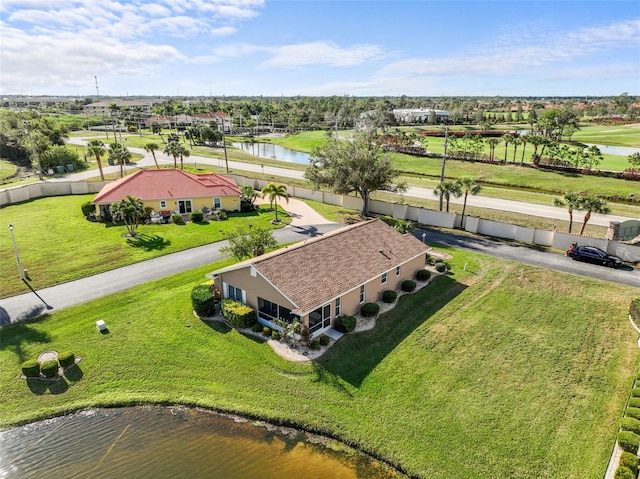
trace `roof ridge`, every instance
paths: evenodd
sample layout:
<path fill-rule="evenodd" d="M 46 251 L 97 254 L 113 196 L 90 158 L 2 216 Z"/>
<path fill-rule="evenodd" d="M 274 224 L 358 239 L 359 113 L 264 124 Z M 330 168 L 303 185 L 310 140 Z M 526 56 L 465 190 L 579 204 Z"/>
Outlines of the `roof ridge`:
<path fill-rule="evenodd" d="M 142 174 L 145 170 L 138 170 L 130 175 L 117 179 L 114 181 L 105 185 L 107 189 L 104 193 L 95 198 L 93 201 L 96 201 L 107 194 L 120 189 L 124 185 L 128 183 L 133 179 Z"/>

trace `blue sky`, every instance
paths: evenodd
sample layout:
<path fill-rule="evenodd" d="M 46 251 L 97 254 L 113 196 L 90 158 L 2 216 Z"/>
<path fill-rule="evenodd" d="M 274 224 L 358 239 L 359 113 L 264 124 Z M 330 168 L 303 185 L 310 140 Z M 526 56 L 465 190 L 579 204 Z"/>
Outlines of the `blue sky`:
<path fill-rule="evenodd" d="M 640 95 L 640 1 L 520 1 L 328 1 L 198 0 L 4 0 L 0 1 L 0 95 L 96 95 L 94 76 L 98 77 L 100 95 L 184 95 L 194 96 L 251 95 L 452 96 L 456 95 L 561 96 Z"/>

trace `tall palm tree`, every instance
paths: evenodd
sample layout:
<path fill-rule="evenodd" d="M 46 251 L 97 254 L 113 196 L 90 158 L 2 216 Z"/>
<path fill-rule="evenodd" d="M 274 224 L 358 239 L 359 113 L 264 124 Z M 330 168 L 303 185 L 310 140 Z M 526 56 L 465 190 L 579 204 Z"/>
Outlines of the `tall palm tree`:
<path fill-rule="evenodd" d="M 567 207 L 568 211 L 569 219 L 568 233 L 571 233 L 572 229 L 573 219 L 573 210 L 582 209 L 582 206 L 584 199 L 580 194 L 568 192 L 561 198 L 554 198 L 554 206 L 561 207 Z"/>
<path fill-rule="evenodd" d="M 512 134 L 507 133 L 501 136 L 501 138 L 505 145 L 505 151 L 503 163 L 506 163 L 507 159 L 507 157 L 508 145 L 512 142 L 513 138 Z"/>
<path fill-rule="evenodd" d="M 522 145 L 522 153 L 521 158 L 520 165 L 524 165 L 524 158 L 527 144 L 529 143 L 529 135 L 524 135 L 520 136 L 520 141 Z"/>
<path fill-rule="evenodd" d="M 449 205 L 451 196 L 458 198 L 462 195 L 462 188 L 460 182 L 456 181 L 444 181 L 437 186 L 433 191 L 434 196 L 442 197 L 446 203 L 446 212 L 449 213 Z"/>
<path fill-rule="evenodd" d="M 100 174 L 101 180 L 103 181 L 105 180 L 101 161 L 101 157 L 106 151 L 105 145 L 101 140 L 97 139 L 93 139 L 88 142 L 88 153 L 95 156 L 98 166 Z"/>
<path fill-rule="evenodd" d="M 168 141 L 164 148 L 163 153 L 172 156 L 174 160 L 174 168 L 178 169 L 177 168 L 177 159 L 180 154 L 180 148 L 181 146 L 179 142 L 175 141 Z"/>
<path fill-rule="evenodd" d="M 124 177 L 124 165 L 131 159 L 131 154 L 125 145 L 117 142 L 114 142 L 109 145 L 109 157 L 113 162 L 117 162 L 120 167 L 120 178 Z"/>
<path fill-rule="evenodd" d="M 579 234 L 583 235 L 584 230 L 588 221 L 589 221 L 592 212 L 600 214 L 606 214 L 610 213 L 610 209 L 607 205 L 606 201 L 601 198 L 593 196 L 588 196 L 583 198 L 582 205 L 582 209 L 585 209 L 586 211 L 581 229 Z"/>
<path fill-rule="evenodd" d="M 490 151 L 490 160 L 494 162 L 495 156 L 495 149 L 497 145 L 501 142 L 500 138 L 493 137 L 486 139 L 486 143 L 489 145 Z"/>
<path fill-rule="evenodd" d="M 517 148 L 522 142 L 521 138 L 517 136 L 514 136 L 511 141 L 514 147 L 513 152 L 513 156 L 512 163 L 515 163 L 516 159 Z"/>
<path fill-rule="evenodd" d="M 160 169 L 159 166 L 155 153 L 155 151 L 159 149 L 159 145 L 157 143 L 153 142 L 148 142 L 144 147 L 145 151 L 146 151 L 152 154 L 157 169 Z"/>
<path fill-rule="evenodd" d="M 184 157 L 189 157 L 190 155 L 190 150 L 183 144 L 178 144 L 177 152 L 180 158 L 181 171 L 182 170 L 184 170 L 184 160 L 183 162 Z"/>
<path fill-rule="evenodd" d="M 284 198 L 288 204 L 289 198 L 285 185 L 276 185 L 273 183 L 269 183 L 268 185 L 261 189 L 263 196 L 268 196 L 270 201 L 271 207 L 275 209 L 275 222 L 278 222 L 278 203 L 277 205 L 278 198 Z"/>
<path fill-rule="evenodd" d="M 464 197 L 462 213 L 462 223 L 464 226 L 464 221 L 467 199 L 469 194 L 473 195 L 477 195 L 481 190 L 481 186 L 475 178 L 464 177 L 458 180 L 461 190 L 463 191 Z"/>

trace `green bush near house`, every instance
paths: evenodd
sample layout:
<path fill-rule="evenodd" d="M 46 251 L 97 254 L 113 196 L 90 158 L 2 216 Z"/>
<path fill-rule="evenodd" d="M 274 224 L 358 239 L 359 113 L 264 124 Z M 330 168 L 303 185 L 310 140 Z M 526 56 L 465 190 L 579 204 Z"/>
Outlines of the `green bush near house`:
<path fill-rule="evenodd" d="M 318 350 L 320 347 L 320 343 L 318 339 L 313 339 L 310 344 L 310 348 L 313 350 Z"/>
<path fill-rule="evenodd" d="M 184 221 L 182 215 L 178 214 L 173 214 L 171 217 L 172 222 L 175 224 L 184 224 Z"/>
<path fill-rule="evenodd" d="M 39 377 L 40 371 L 40 366 L 39 362 L 35 359 L 31 359 L 23 362 L 21 368 L 24 376 L 29 377 Z"/>
<path fill-rule="evenodd" d="M 321 346 L 325 346 L 329 345 L 330 341 L 330 338 L 326 335 L 322 335 L 319 339 L 320 344 Z"/>
<path fill-rule="evenodd" d="M 437 261 L 435 264 L 435 268 L 437 272 L 442 273 L 446 272 L 447 268 L 446 264 L 445 263 L 441 261 Z"/>
<path fill-rule="evenodd" d="M 43 375 L 47 378 L 51 378 L 55 377 L 58 373 L 59 365 L 57 360 L 49 360 L 43 362 L 40 366 L 40 370 Z"/>
<path fill-rule="evenodd" d="M 190 221 L 196 223 L 202 222 L 204 218 L 204 214 L 200 211 L 193 211 L 190 215 Z"/>
<path fill-rule="evenodd" d="M 344 333 L 348 333 L 354 330 L 356 326 L 357 322 L 356 317 L 346 315 L 336 318 L 334 327 L 337 330 Z"/>
<path fill-rule="evenodd" d="M 271 329 L 269 327 L 265 326 L 263 326 L 262 331 L 263 335 L 269 337 L 271 336 Z"/>
<path fill-rule="evenodd" d="M 640 420 L 640 408 L 632 407 L 627 407 L 627 408 L 625 412 L 625 416 L 628 417 L 638 419 Z"/>
<path fill-rule="evenodd" d="M 430 279 L 431 273 L 429 270 L 422 269 L 417 271 L 416 275 L 416 279 L 419 281 L 426 281 Z"/>
<path fill-rule="evenodd" d="M 262 331 L 263 327 L 261 323 L 256 322 L 256 323 L 251 326 L 252 331 L 258 333 Z"/>
<path fill-rule="evenodd" d="M 621 454 L 619 466 L 627 467 L 632 471 L 637 471 L 639 463 L 638 456 L 626 451 Z"/>
<path fill-rule="evenodd" d="M 210 291 L 210 286 L 206 284 L 201 284 L 193 287 L 191 294 L 191 301 L 193 310 L 200 317 L 213 317 L 216 313 L 216 302 L 214 294 Z"/>
<path fill-rule="evenodd" d="M 280 340 L 281 338 L 281 333 L 279 331 L 273 330 L 271 334 L 271 337 L 275 340 Z"/>
<path fill-rule="evenodd" d="M 233 326 L 239 328 L 247 328 L 253 325 L 257 320 L 256 311 L 250 307 L 232 299 L 224 299 L 222 302 L 221 311 L 224 318 Z"/>
<path fill-rule="evenodd" d="M 623 466 L 619 466 L 616 470 L 615 474 L 614 475 L 614 479 L 636 479 L 637 474 L 636 474 L 628 468 Z"/>
<path fill-rule="evenodd" d="M 416 285 L 415 281 L 411 280 L 405 280 L 401 283 L 401 287 L 402 291 L 407 292 L 412 292 L 416 289 Z"/>
<path fill-rule="evenodd" d="M 632 453 L 637 454 L 640 443 L 640 436 L 632 432 L 628 431 L 622 431 L 618 433 L 617 439 L 618 443 L 623 450 Z"/>
<path fill-rule="evenodd" d="M 385 290 L 382 295 L 382 298 L 383 302 L 388 303 L 394 303 L 397 298 L 397 292 L 393 290 Z"/>
<path fill-rule="evenodd" d="M 378 314 L 380 310 L 380 306 L 376 303 L 365 303 L 361 308 L 361 313 L 363 317 L 372 317 Z"/>
<path fill-rule="evenodd" d="M 61 367 L 66 368 L 71 366 L 75 364 L 75 356 L 73 352 L 69 351 L 64 351 L 58 354 L 58 361 Z"/>
<path fill-rule="evenodd" d="M 640 420 L 632 417 L 626 417 L 621 419 L 621 429 L 635 433 L 640 435 Z"/>

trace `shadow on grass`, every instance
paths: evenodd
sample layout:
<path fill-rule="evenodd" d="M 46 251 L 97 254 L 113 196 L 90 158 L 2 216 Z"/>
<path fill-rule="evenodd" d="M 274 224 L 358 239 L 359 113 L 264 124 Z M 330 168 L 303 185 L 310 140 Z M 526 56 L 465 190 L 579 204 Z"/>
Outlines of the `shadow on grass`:
<path fill-rule="evenodd" d="M 242 332 L 240 332 L 244 337 L 253 341 L 256 343 L 261 344 L 265 343 L 265 342 L 269 339 L 263 336 L 259 336 Z"/>
<path fill-rule="evenodd" d="M 51 341 L 50 334 L 34 329 L 31 324 L 42 321 L 49 315 L 45 315 L 35 320 L 31 320 L 27 322 L 14 323 L 3 327 L 1 332 L 2 336 L 2 341 L 0 341 L 0 349 L 5 350 L 9 350 L 15 353 L 20 363 L 34 358 L 25 354 L 24 350 L 26 346 L 34 344 L 47 343 Z"/>
<path fill-rule="evenodd" d="M 127 244 L 133 247 L 138 248 L 144 249 L 146 251 L 158 250 L 162 250 L 169 246 L 171 242 L 159 236 L 155 235 L 153 236 L 145 234 L 140 234 L 135 237 L 127 239 Z"/>
<path fill-rule="evenodd" d="M 450 301 L 465 290 L 466 286 L 458 282 L 451 276 L 443 275 L 418 292 L 401 297 L 395 308 L 377 318 L 375 328 L 369 331 L 348 334 L 335 344 L 320 358 L 314 362 L 319 381 L 326 382 L 333 376 L 337 376 L 355 387 L 359 387 L 372 370 L 392 351 L 411 334 Z"/>
<path fill-rule="evenodd" d="M 203 321 L 204 324 L 210 328 L 222 334 L 226 334 L 233 330 L 232 329 L 228 324 L 227 324 L 222 321 Z"/>
<path fill-rule="evenodd" d="M 48 392 L 53 395 L 57 395 L 62 394 L 67 391 L 69 387 L 64 377 L 59 377 L 54 380 L 43 380 L 30 378 L 26 380 L 29 388 L 32 393 L 38 395 L 43 395 Z"/>
<path fill-rule="evenodd" d="M 83 372 L 79 365 L 75 364 L 66 369 L 64 373 L 64 377 L 69 381 L 73 383 L 78 382 L 83 376 Z"/>

